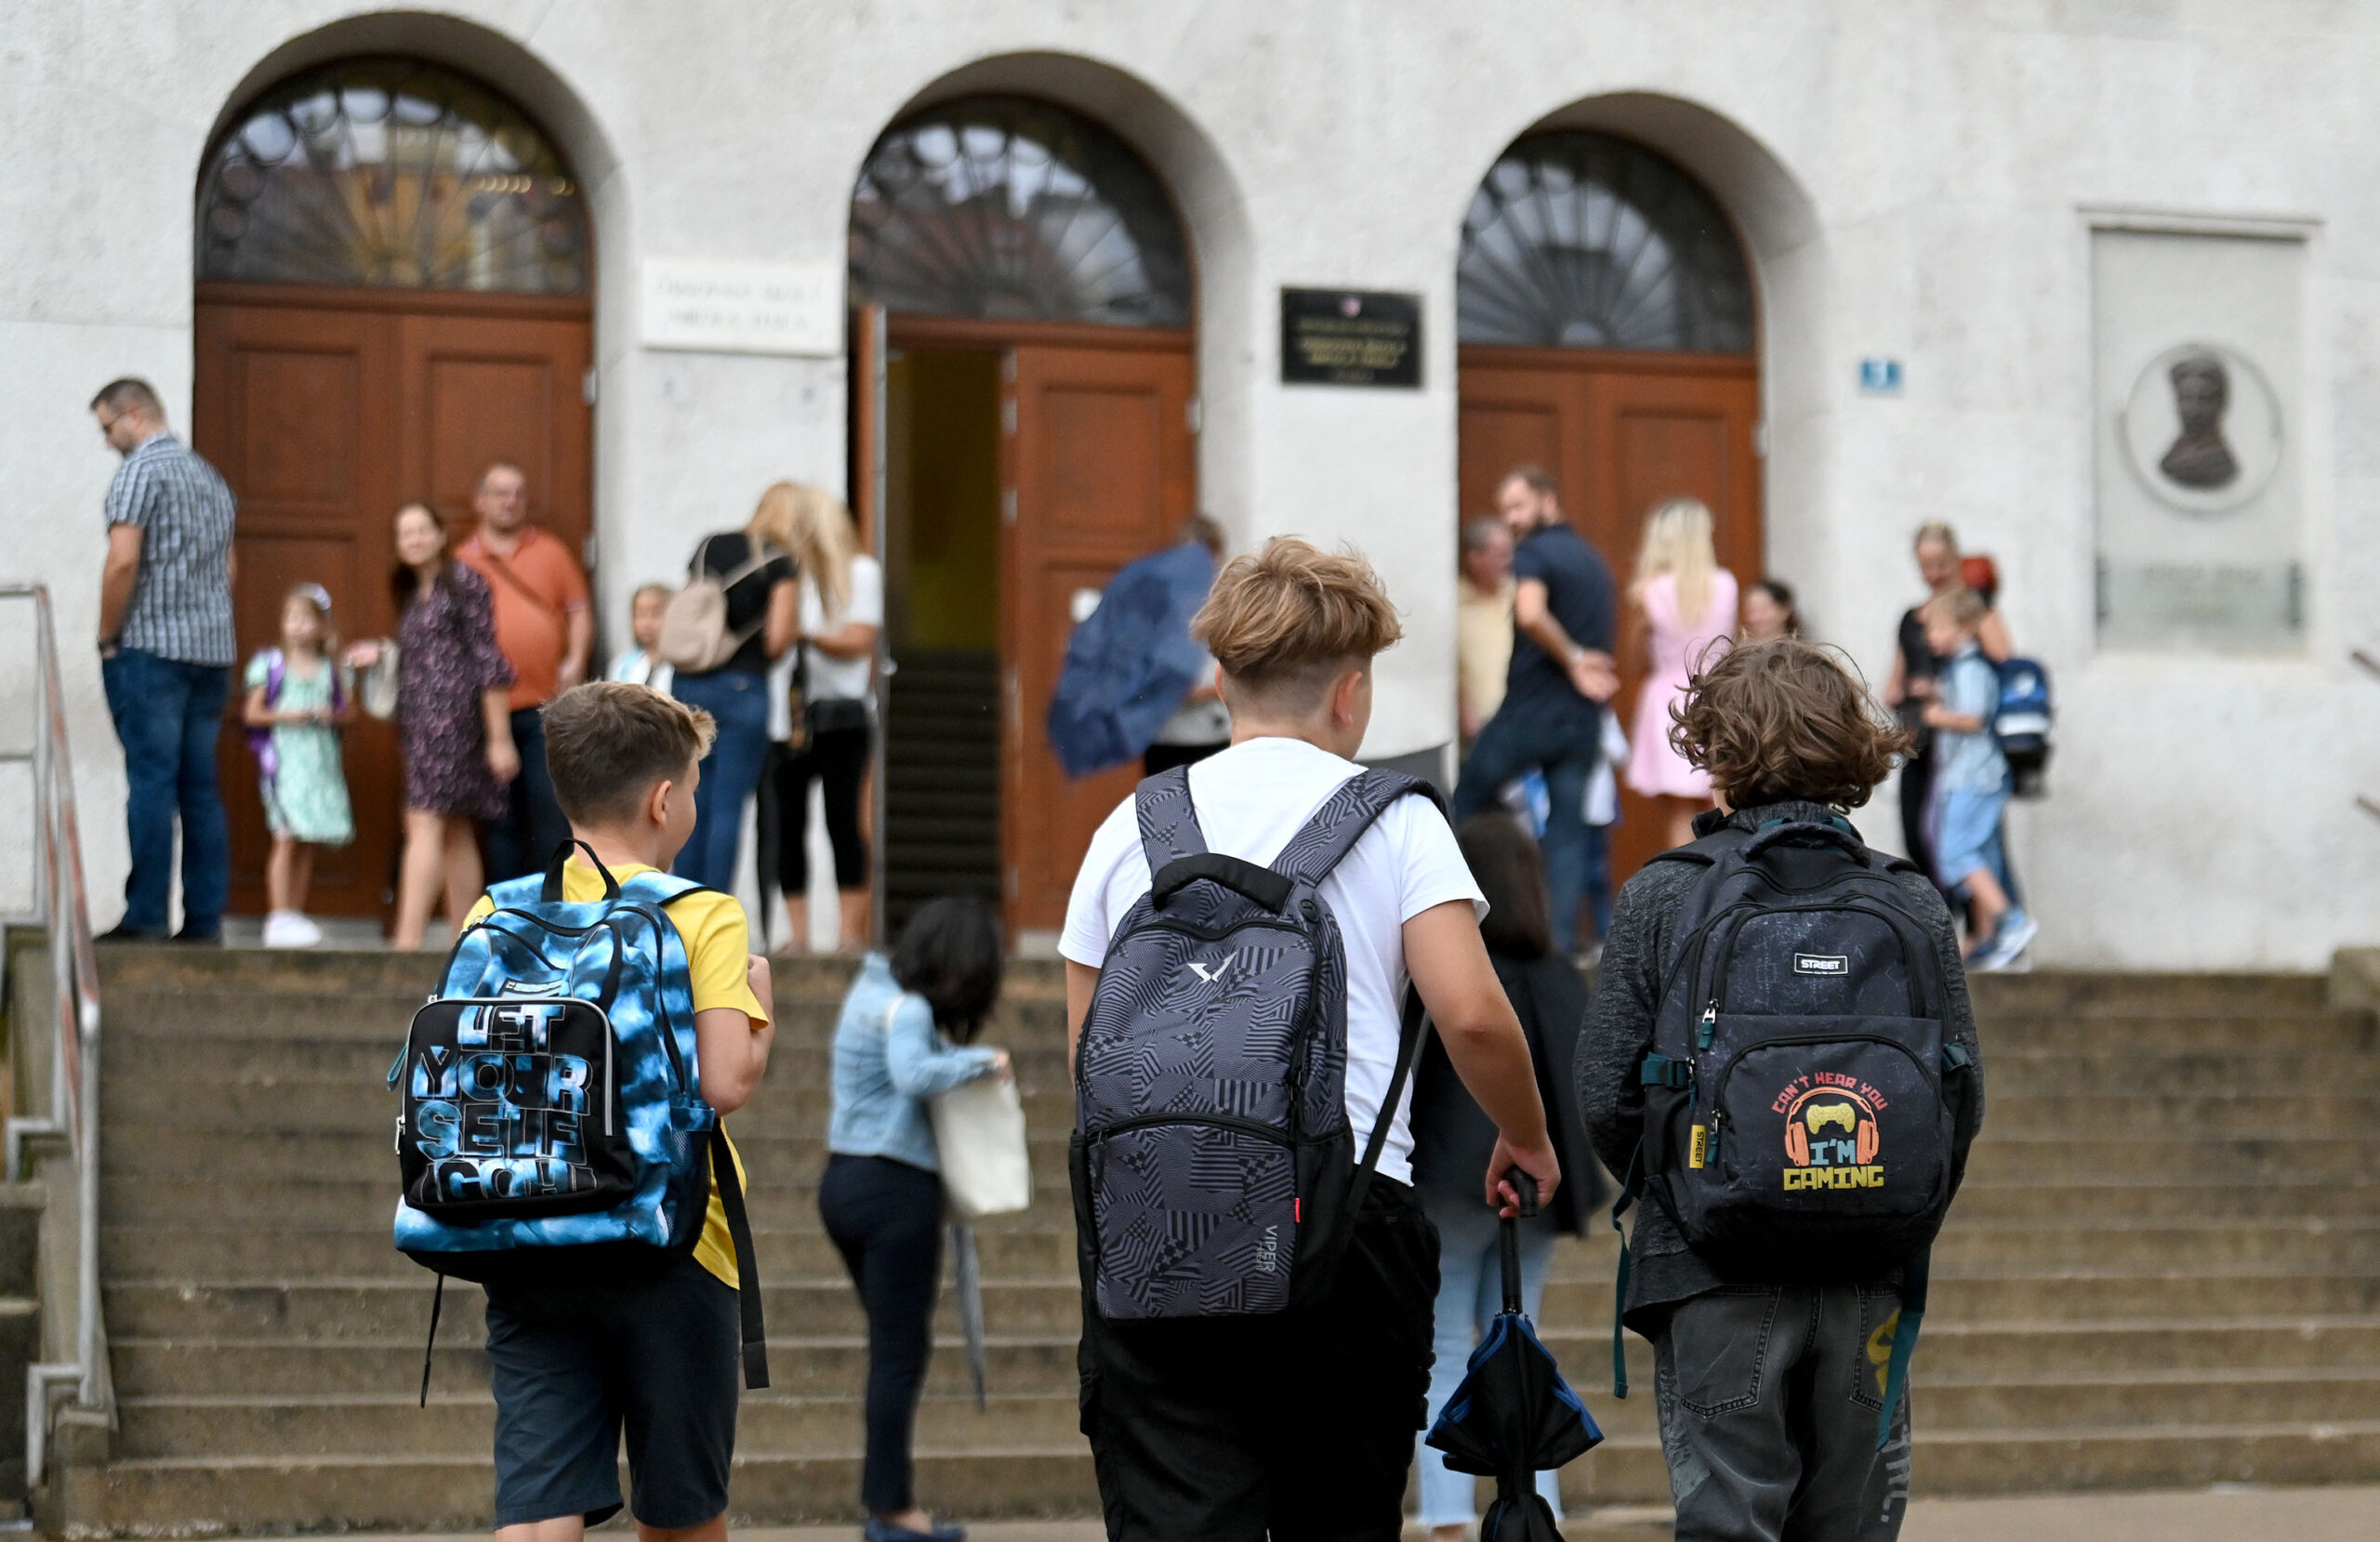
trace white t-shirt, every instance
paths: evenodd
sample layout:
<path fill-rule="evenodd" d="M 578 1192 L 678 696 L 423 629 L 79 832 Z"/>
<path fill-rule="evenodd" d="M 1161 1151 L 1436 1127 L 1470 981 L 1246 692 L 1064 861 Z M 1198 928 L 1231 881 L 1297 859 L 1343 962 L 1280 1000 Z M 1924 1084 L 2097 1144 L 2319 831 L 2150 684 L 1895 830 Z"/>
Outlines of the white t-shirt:
<path fill-rule="evenodd" d="M 863 555 L 853 557 L 846 603 L 830 617 L 813 576 L 805 573 L 800 580 L 800 626 L 803 637 L 813 637 L 857 621 L 881 627 L 884 612 L 882 567 L 872 558 Z M 868 694 L 873 659 L 869 653 L 840 660 L 813 646 L 808 651 L 808 693 L 813 699 L 863 699 Z"/>
<path fill-rule="evenodd" d="M 771 738 L 779 743 L 790 742 L 792 731 L 790 695 L 795 671 L 805 652 L 808 660 L 808 694 L 811 699 L 865 699 L 868 696 L 873 665 L 873 653 L 841 660 L 805 644 L 790 648 L 771 666 L 770 677 Z M 848 622 L 860 621 L 881 627 L 883 621 L 883 581 L 881 565 L 870 556 L 853 556 L 849 594 L 843 610 L 829 618 L 813 577 L 805 573 L 799 581 L 799 626 L 803 637 L 838 628 Z"/>
<path fill-rule="evenodd" d="M 1488 908 L 1445 818 L 1424 799 L 1408 797 L 1390 806 L 1319 887 L 1341 929 L 1348 969 L 1346 1108 L 1358 1155 L 1368 1139 L 1394 1071 L 1407 976 L 1400 932 L 1404 921 L 1436 905 L 1463 899 L 1482 916 Z M 1209 850 L 1268 864 L 1335 789 L 1363 768 L 1304 741 L 1266 736 L 1245 741 L 1189 768 L 1191 797 Z M 1058 950 L 1065 958 L 1095 969 L 1102 963 L 1116 926 L 1152 885 L 1131 798 L 1126 798 L 1095 833 L 1075 882 Z M 1399 1182 L 1410 1182 L 1409 1078 L 1377 1171 Z"/>

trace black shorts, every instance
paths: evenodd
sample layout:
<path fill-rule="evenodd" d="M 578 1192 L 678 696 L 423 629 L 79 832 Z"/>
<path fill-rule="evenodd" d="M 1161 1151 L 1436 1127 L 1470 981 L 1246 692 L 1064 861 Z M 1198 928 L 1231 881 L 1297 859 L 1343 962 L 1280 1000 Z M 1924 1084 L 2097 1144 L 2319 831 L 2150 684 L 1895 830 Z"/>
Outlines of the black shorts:
<path fill-rule="evenodd" d="M 487 1286 L 487 1344 L 496 1404 L 496 1527 L 577 1515 L 593 1526 L 622 1508 L 617 1464 L 624 1425 L 636 1521 L 671 1530 L 703 1524 L 726 1510 L 739 1395 L 738 1293 L 686 1256 L 652 1280 L 509 1282 Z"/>
<path fill-rule="evenodd" d="M 1110 1323 L 1087 1311 L 1083 1353 L 1083 1431 L 1090 1437 L 1109 1537 L 1117 1542 L 1263 1542 L 1268 1535 L 1296 1542 L 1396 1542 L 1416 1434 L 1424 1420 L 1438 1277 L 1436 1233 L 1409 1186 L 1375 1180 L 1330 1292 L 1308 1309 L 1268 1317 Z"/>

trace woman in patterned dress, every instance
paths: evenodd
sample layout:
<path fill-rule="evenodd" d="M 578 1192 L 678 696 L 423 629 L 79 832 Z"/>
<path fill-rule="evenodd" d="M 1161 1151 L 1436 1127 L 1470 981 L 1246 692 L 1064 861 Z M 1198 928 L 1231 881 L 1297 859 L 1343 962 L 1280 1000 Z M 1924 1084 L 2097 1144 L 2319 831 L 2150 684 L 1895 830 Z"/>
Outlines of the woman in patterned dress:
<path fill-rule="evenodd" d="M 447 529 L 442 518 L 424 503 L 401 507 L 395 521 L 396 566 L 390 583 L 401 616 L 398 637 L 398 722 L 405 781 L 404 845 L 392 945 L 403 950 L 421 948 L 433 902 L 443 891 L 448 923 L 457 924 L 483 888 L 476 823 L 500 816 L 507 808 L 506 789 L 521 764 L 510 732 L 509 696 L 514 673 L 496 645 L 491 593 L 483 578 L 447 556 Z M 377 654 L 366 643 L 350 655 L 352 662 L 368 667 Z"/>

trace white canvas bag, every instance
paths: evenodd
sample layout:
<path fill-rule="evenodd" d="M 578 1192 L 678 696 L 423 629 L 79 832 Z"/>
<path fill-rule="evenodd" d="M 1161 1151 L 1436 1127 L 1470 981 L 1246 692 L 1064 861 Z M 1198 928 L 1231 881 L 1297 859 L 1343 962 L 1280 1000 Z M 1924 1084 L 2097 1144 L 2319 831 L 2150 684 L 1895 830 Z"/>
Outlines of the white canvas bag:
<path fill-rule="evenodd" d="M 1032 1186 L 1025 1124 L 1015 1079 L 985 1074 L 929 1100 L 929 1111 L 947 1206 L 955 1219 L 963 1221 L 1027 1209 L 1032 1200 Z"/>

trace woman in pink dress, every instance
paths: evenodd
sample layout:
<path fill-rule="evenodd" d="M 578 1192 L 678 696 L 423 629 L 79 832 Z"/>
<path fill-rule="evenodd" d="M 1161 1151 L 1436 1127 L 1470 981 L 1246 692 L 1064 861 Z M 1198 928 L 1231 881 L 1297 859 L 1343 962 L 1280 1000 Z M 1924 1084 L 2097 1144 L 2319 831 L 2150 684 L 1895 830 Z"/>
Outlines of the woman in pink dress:
<path fill-rule="evenodd" d="M 1739 598 L 1737 579 L 1716 564 L 1712 511 L 1697 499 L 1675 498 L 1659 505 L 1647 516 L 1629 599 L 1645 638 L 1646 667 L 1637 699 L 1626 783 L 1635 793 L 1657 801 L 1672 847 L 1691 842 L 1693 816 L 1712 804 L 1709 775 L 1690 766 L 1671 745 L 1672 708 L 1686 691 L 1689 675 L 1714 644 L 1724 647 L 1736 629 Z"/>

